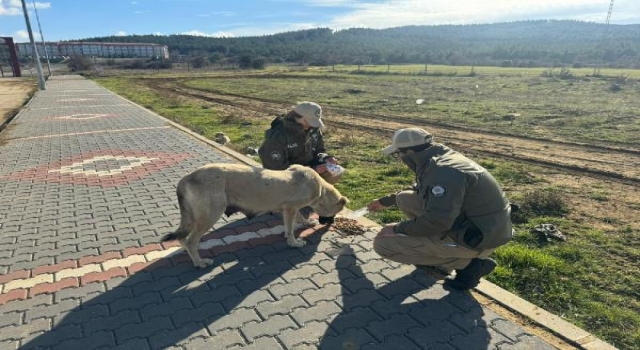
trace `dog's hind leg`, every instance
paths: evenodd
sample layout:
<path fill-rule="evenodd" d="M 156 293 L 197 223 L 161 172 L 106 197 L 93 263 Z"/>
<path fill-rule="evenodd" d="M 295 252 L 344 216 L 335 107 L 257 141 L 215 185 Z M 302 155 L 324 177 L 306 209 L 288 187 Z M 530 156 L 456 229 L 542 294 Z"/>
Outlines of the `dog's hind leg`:
<path fill-rule="evenodd" d="M 294 225 L 298 211 L 296 208 L 291 208 L 287 207 L 282 209 L 283 221 L 285 229 L 284 233 L 288 245 L 292 247 L 301 247 L 305 245 L 305 241 L 300 238 L 296 239 L 294 233 Z"/>
<path fill-rule="evenodd" d="M 214 264 L 212 259 L 201 258 L 198 249 L 198 245 L 202 236 L 208 232 L 209 230 L 223 214 L 226 207 L 226 200 L 223 198 L 215 198 L 215 196 L 209 196 L 193 207 L 194 215 L 194 221 L 192 231 L 185 237 L 180 239 L 180 243 L 185 249 L 191 258 L 193 263 L 197 267 L 202 268 Z"/>
<path fill-rule="evenodd" d="M 205 228 L 202 226 L 196 228 L 185 238 L 179 240 L 180 243 L 190 257 L 195 267 L 204 268 L 213 264 L 213 260 L 206 258 L 201 258 L 198 250 L 198 246 L 200 239 L 209 229 L 209 227 Z"/>

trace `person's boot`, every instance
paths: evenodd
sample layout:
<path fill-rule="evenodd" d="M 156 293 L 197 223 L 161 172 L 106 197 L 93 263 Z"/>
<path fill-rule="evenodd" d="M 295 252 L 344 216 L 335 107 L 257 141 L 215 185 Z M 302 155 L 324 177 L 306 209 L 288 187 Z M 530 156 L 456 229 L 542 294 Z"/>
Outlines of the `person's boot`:
<path fill-rule="evenodd" d="M 436 280 L 443 280 L 449 275 L 451 271 L 447 271 L 447 270 L 443 268 L 438 266 L 425 265 L 421 265 L 415 264 L 416 269 L 423 271 L 427 274 L 429 275 Z"/>
<path fill-rule="evenodd" d="M 491 273 L 497 265 L 495 261 L 491 259 L 480 259 L 474 258 L 464 269 L 456 270 L 456 274 L 455 278 L 445 280 L 445 285 L 458 290 L 466 290 L 474 288 L 479 284 L 482 277 Z"/>

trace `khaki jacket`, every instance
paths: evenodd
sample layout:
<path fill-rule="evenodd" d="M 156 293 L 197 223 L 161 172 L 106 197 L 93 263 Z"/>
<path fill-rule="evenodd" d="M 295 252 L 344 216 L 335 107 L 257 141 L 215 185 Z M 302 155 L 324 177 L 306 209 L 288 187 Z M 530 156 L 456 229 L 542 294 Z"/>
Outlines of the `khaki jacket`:
<path fill-rule="evenodd" d="M 409 155 L 415 163 L 415 169 L 418 195 L 424 200 L 425 214 L 412 220 L 403 221 L 396 226 L 396 232 L 419 236 L 449 236 L 458 243 L 476 250 L 481 250 L 495 248 L 510 241 L 513 235 L 510 214 L 510 204 L 494 177 L 485 169 L 463 155 L 441 144 L 436 144 L 421 152 Z M 473 245 L 468 244 L 469 236 L 477 236 L 478 230 L 481 234 Z"/>
<path fill-rule="evenodd" d="M 323 158 L 327 156 L 322 135 L 319 129 L 312 128 L 305 131 L 293 118 L 279 117 L 272 122 L 272 127 L 265 132 L 265 139 L 258 152 L 264 168 L 274 170 L 283 170 L 294 164 L 298 164 L 306 166 L 315 166 L 322 163 Z"/>

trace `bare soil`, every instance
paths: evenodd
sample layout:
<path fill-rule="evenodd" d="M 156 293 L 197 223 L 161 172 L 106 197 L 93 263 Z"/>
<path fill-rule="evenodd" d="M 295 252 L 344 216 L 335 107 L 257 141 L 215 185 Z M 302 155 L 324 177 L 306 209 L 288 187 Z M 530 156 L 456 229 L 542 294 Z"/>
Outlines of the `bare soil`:
<path fill-rule="evenodd" d="M 37 87 L 36 83 L 32 79 L 24 78 L 0 78 L 0 126 L 4 125 L 4 123 L 15 115 L 24 104 L 34 93 Z"/>

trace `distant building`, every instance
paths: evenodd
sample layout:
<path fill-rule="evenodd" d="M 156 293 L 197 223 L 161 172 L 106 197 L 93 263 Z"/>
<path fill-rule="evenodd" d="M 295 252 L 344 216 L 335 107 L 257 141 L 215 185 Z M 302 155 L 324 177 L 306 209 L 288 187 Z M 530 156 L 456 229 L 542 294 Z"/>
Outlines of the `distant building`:
<path fill-rule="evenodd" d="M 159 44 L 139 43 L 118 43 L 96 42 L 46 42 L 46 49 L 49 57 L 82 56 L 113 58 L 149 58 L 153 57 L 167 59 L 169 58 L 169 53 L 168 46 Z M 32 43 L 15 43 L 18 57 L 27 57 L 33 55 Z M 45 57 L 45 51 L 42 43 L 36 43 L 39 55 Z"/>

